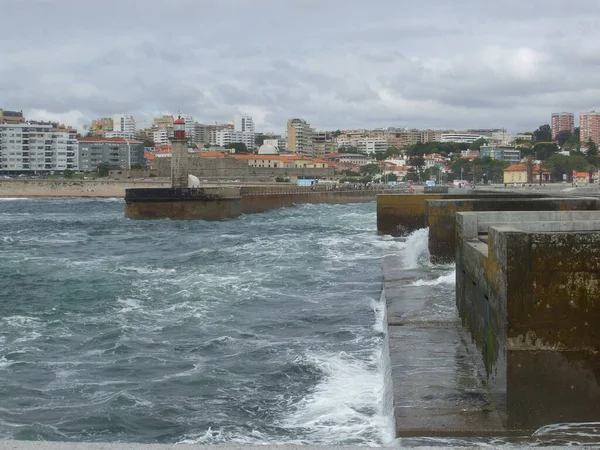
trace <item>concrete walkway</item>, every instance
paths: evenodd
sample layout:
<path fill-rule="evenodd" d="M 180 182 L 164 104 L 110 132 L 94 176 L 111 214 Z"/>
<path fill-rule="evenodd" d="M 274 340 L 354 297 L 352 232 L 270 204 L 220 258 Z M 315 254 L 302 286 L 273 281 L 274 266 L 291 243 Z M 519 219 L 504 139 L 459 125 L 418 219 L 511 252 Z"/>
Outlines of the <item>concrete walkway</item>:
<path fill-rule="evenodd" d="M 387 256 L 384 260 L 384 286 L 387 304 L 390 356 L 393 384 L 396 433 L 398 437 L 431 436 L 503 436 L 507 434 L 499 415 L 490 403 L 488 393 L 482 380 L 483 367 L 478 366 L 478 356 L 466 337 L 456 315 L 449 321 L 415 320 L 410 317 L 419 316 L 418 311 L 426 307 L 426 289 L 414 286 L 407 286 L 417 275 L 414 270 L 398 269 L 402 265 L 398 257 Z"/>

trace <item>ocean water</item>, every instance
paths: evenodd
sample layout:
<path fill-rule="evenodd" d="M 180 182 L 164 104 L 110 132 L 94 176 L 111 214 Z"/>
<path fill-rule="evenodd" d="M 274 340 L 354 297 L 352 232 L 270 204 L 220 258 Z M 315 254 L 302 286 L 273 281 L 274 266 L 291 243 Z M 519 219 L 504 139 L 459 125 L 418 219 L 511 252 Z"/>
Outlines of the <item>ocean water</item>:
<path fill-rule="evenodd" d="M 412 277 L 405 282 L 427 305 L 417 313 L 424 319 L 454 319 L 454 266 L 429 264 L 426 229 L 416 231 L 406 238 L 377 237 L 375 203 L 339 205 L 304 205 L 218 222 L 188 221 L 132 221 L 124 218 L 124 201 L 115 199 L 0 199 L 0 439 L 159 443 L 240 444 L 350 444 L 372 446 L 516 446 L 600 444 L 600 423 L 548 425 L 530 436 L 467 439 L 427 437 L 394 439 L 389 359 L 385 330 L 385 299 L 381 295 L 382 257 L 393 254 Z"/>
<path fill-rule="evenodd" d="M 305 205 L 219 222 L 189 221 L 132 221 L 124 218 L 123 200 L 75 199 L 0 199 L 0 439 L 143 442 L 344 444 L 385 445 L 394 439 L 385 362 L 384 310 L 381 295 L 381 256 L 397 250 L 401 241 L 377 236 L 375 204 L 329 205 Z"/>

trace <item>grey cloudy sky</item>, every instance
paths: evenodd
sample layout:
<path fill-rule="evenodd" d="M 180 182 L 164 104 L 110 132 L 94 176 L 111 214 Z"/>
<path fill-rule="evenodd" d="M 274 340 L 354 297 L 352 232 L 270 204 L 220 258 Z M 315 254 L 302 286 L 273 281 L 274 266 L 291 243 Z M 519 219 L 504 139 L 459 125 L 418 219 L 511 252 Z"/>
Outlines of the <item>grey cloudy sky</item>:
<path fill-rule="evenodd" d="M 583 112 L 600 106 L 600 4 L 598 0 L 248 0 L 106 0 L 102 2 L 63 0 L 0 0 L 0 108 L 24 110 L 29 118 L 60 120 L 79 127 L 97 117 L 119 112 L 132 112 L 141 127 L 147 126 L 154 115 L 184 111 L 204 123 L 230 121 L 237 111 L 252 114 L 259 130 L 282 132 L 289 117 L 302 117 L 319 129 L 389 126 L 427 128 L 505 127 L 514 132 L 531 130 L 549 121 L 551 111 Z"/>

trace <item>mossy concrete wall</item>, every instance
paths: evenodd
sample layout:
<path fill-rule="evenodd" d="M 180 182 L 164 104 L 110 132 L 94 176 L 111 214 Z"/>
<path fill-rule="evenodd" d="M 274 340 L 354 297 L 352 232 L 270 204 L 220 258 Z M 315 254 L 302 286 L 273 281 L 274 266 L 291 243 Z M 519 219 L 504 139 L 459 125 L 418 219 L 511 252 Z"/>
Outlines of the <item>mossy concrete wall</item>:
<path fill-rule="evenodd" d="M 428 194 L 382 194 L 377 197 L 377 227 L 379 235 L 403 236 L 417 229 L 427 227 L 426 212 L 426 202 L 430 200 L 487 198 L 513 198 L 517 197 L 522 198 L 536 198 L 548 196 L 543 194 L 494 193 L 482 191 L 472 191 L 468 193 Z"/>
<path fill-rule="evenodd" d="M 538 213 L 537 220 L 532 212 L 524 219 L 530 222 L 518 221 L 518 213 L 513 213 L 514 225 L 495 225 L 492 220 L 484 226 L 477 225 L 477 213 L 458 213 L 457 220 L 456 300 L 462 323 L 470 332 L 482 355 L 486 368 L 491 395 L 508 428 L 530 430 L 553 423 L 597 421 L 600 415 L 600 231 L 600 213 L 590 212 L 580 214 L 559 213 Z M 553 232 L 568 221 L 577 222 L 569 228 L 583 230 L 579 232 Z M 487 231 L 487 242 L 482 242 L 481 231 Z"/>
<path fill-rule="evenodd" d="M 426 225 L 429 229 L 429 249 L 431 261 L 435 263 L 445 263 L 455 261 L 456 212 L 505 211 L 573 211 L 600 210 L 600 200 L 596 198 L 481 198 L 461 199 L 425 200 L 425 209 Z"/>

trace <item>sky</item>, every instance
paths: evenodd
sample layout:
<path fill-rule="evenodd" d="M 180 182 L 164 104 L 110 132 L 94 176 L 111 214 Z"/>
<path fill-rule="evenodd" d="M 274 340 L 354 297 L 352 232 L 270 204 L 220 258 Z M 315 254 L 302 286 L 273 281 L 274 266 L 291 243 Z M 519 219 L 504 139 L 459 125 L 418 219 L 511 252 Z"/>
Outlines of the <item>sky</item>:
<path fill-rule="evenodd" d="M 83 129 L 93 119 L 117 113 L 132 113 L 140 129 L 149 126 L 153 117 L 183 111 L 202 123 L 231 122 L 235 113 L 252 114 L 258 131 L 284 132 L 287 119 L 300 116 L 318 130 L 388 127 L 451 129 L 484 128 L 507 128 L 510 132 L 531 131 L 550 120 L 551 112 L 568 111 L 576 114 L 600 107 L 600 6 L 596 0 L 225 0 L 105 0 L 101 2 L 65 0 L 0 0 L 0 109 L 23 110 L 28 119 L 55 120 Z"/>

